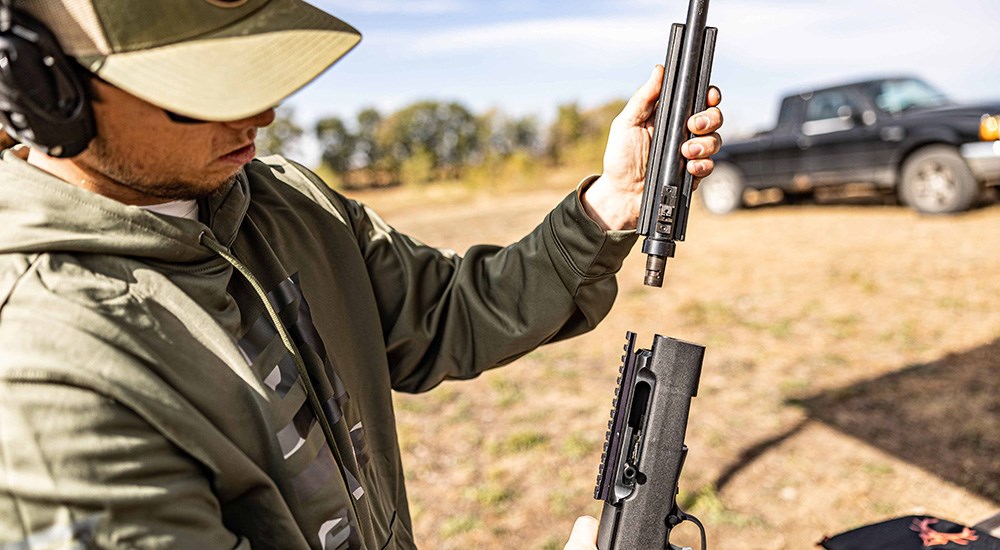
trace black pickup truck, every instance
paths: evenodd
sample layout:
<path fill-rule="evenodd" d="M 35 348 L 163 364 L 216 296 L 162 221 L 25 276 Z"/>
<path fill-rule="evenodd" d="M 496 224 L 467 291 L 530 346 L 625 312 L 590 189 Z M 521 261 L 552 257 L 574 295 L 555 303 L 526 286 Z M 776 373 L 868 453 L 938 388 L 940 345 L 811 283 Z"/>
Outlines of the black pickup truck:
<path fill-rule="evenodd" d="M 892 77 L 852 83 L 794 94 L 783 99 L 776 127 L 745 140 L 724 144 L 716 159 L 715 172 L 701 183 L 699 190 L 705 208 L 720 215 L 744 206 L 745 190 L 779 188 L 789 197 L 808 196 L 820 187 L 860 183 L 895 194 L 901 202 L 925 214 L 957 213 L 972 207 L 987 186 L 1000 184 L 1000 102 L 964 105 L 954 103 L 920 79 L 909 77 Z"/>

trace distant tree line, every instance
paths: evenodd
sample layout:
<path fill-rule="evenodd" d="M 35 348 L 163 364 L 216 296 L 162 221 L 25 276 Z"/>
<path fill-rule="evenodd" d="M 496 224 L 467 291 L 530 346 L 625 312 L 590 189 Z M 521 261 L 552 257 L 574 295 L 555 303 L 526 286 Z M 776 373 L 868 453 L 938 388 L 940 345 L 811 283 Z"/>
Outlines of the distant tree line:
<path fill-rule="evenodd" d="M 322 165 L 317 170 L 340 186 L 350 188 L 407 184 L 474 178 L 491 180 L 497 177 L 523 175 L 543 166 L 585 165 L 589 170 L 598 171 L 611 120 L 624 106 L 625 100 L 612 101 L 594 109 L 582 109 L 575 102 L 560 105 L 553 121 L 544 129 L 535 116 L 513 117 L 495 109 L 477 115 L 461 103 L 427 100 L 413 103 L 391 113 L 381 113 L 373 108 L 362 109 L 351 121 L 330 115 L 317 121 L 311 131 L 320 148 Z M 275 123 L 262 131 L 257 143 L 261 153 L 291 153 L 307 132 L 295 122 L 291 109 L 278 109 Z"/>

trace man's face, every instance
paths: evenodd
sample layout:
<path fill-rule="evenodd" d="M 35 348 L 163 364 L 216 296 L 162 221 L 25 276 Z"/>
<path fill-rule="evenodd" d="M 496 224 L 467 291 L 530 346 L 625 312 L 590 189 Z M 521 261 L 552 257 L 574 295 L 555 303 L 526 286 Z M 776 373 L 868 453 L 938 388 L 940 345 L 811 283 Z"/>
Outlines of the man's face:
<path fill-rule="evenodd" d="M 93 106 L 98 134 L 85 151 L 73 159 L 76 164 L 98 179 L 107 181 L 95 182 L 105 194 L 132 204 L 146 204 L 171 200 L 200 198 L 212 195 L 230 183 L 242 165 L 250 161 L 256 152 L 253 143 L 258 128 L 266 126 L 274 120 L 274 110 L 270 109 L 248 118 L 227 122 L 178 123 L 170 119 L 166 111 L 96 78 L 93 82 Z"/>

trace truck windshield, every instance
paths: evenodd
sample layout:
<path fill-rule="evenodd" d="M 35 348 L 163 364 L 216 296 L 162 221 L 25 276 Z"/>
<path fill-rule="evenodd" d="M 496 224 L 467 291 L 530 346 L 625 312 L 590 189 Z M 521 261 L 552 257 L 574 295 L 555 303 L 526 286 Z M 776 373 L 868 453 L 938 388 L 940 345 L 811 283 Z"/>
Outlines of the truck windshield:
<path fill-rule="evenodd" d="M 916 79 L 897 79 L 874 82 L 867 85 L 866 90 L 880 109 L 893 114 L 916 108 L 931 108 L 947 105 L 951 103 L 946 96 L 923 81 Z"/>

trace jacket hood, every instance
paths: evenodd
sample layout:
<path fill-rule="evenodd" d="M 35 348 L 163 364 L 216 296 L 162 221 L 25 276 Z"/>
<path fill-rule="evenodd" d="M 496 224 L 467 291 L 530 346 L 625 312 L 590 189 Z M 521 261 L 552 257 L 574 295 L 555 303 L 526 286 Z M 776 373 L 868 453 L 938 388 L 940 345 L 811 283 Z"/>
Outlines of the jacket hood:
<path fill-rule="evenodd" d="M 210 226 L 197 221 L 154 214 L 136 206 L 131 206 L 76 187 L 26 162 L 23 157 L 26 147 L 16 147 L 0 154 L 0 228 L 0 253 L 30 253 L 55 252 L 109 254 L 175 263 L 201 262 L 216 257 L 215 253 L 201 244 L 202 233 L 226 245 L 231 244 L 249 204 L 249 187 L 245 173 L 241 170 L 234 183 L 225 192 L 207 202 Z"/>

